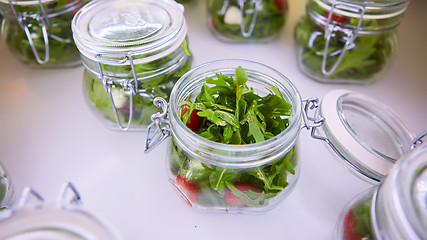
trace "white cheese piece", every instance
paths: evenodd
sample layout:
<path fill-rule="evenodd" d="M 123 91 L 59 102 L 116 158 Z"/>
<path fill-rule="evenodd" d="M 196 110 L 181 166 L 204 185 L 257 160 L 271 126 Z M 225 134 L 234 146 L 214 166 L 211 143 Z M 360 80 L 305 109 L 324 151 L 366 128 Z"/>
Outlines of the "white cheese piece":
<path fill-rule="evenodd" d="M 116 108 L 120 108 L 124 107 L 127 103 L 128 97 L 118 89 L 116 88 L 112 88 L 111 91 L 112 96 L 114 103 L 116 107 Z"/>
<path fill-rule="evenodd" d="M 238 7 L 234 6 L 232 6 L 228 8 L 224 16 L 224 22 L 227 24 L 233 24 L 240 25 L 242 22 L 242 15 L 241 11 Z"/>

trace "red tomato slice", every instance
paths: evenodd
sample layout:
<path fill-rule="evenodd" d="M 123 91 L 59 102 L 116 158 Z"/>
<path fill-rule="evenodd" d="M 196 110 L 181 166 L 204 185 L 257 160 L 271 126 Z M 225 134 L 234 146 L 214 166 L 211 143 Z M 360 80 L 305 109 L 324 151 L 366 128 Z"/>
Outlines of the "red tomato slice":
<path fill-rule="evenodd" d="M 199 188 L 197 183 L 193 181 L 189 180 L 182 175 L 180 173 L 176 178 L 175 182 L 171 179 L 170 178 L 170 182 L 174 185 L 181 195 L 187 202 L 190 206 L 198 200 L 198 196 Z"/>
<path fill-rule="evenodd" d="M 348 23 L 350 19 L 347 17 L 336 13 L 332 13 L 331 20 L 332 21 L 333 21 L 339 24 L 346 24 Z M 326 18 L 326 22 L 329 16 L 329 11 L 322 16 Z"/>
<path fill-rule="evenodd" d="M 345 214 L 344 223 L 344 236 L 346 240 L 359 240 L 363 239 L 363 236 L 355 231 L 357 221 L 354 215 L 353 209 L 350 209 L 346 215 Z"/>
<path fill-rule="evenodd" d="M 191 112 L 189 120 L 186 124 L 187 127 L 189 128 L 193 131 L 197 131 L 200 127 L 203 119 L 196 113 L 200 111 L 195 109 Z M 188 106 L 190 105 L 185 105 L 183 108 L 182 116 L 181 117 L 185 116 L 184 115 L 190 107 Z"/>
<path fill-rule="evenodd" d="M 274 0 L 274 3 L 279 11 L 287 11 L 288 9 L 288 5 L 287 0 Z"/>

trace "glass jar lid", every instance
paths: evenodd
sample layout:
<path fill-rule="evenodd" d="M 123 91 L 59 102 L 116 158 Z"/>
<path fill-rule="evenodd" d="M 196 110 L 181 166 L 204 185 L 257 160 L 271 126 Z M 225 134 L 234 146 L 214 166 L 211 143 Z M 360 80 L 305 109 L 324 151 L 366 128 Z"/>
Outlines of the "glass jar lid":
<path fill-rule="evenodd" d="M 9 209 L 4 210 L 0 212 L 0 239 L 16 240 L 21 239 L 35 240 L 40 239 L 67 239 L 71 240 L 84 239 L 99 239 L 112 240 L 119 239 L 118 235 L 110 230 L 105 224 L 86 211 L 80 206 L 81 202 L 80 196 L 72 184 L 68 183 L 63 189 L 63 191 L 57 204 L 45 203 L 43 198 L 31 188 L 25 188 L 21 197 L 17 205 Z"/>
<path fill-rule="evenodd" d="M 373 99 L 361 94 L 345 90 L 334 90 L 327 93 L 321 103 L 320 108 L 320 113 L 324 120 L 322 128 L 326 136 L 327 142 L 335 152 L 339 155 L 346 165 L 357 176 L 369 182 L 377 182 L 387 175 L 395 162 L 410 150 L 414 136 L 402 121 L 386 106 Z"/>
<path fill-rule="evenodd" d="M 147 62 L 160 58 L 169 54 L 178 47 L 186 37 L 187 29 L 183 13 L 184 9 L 182 5 L 170 0 L 139 0 L 135 1 L 125 0 L 95 0 L 86 5 L 77 12 L 72 23 L 73 37 L 80 52 L 86 57 L 92 60 L 96 60 L 96 55 L 101 54 L 105 57 L 110 58 L 123 57 L 123 54 L 131 53 L 138 62 Z"/>

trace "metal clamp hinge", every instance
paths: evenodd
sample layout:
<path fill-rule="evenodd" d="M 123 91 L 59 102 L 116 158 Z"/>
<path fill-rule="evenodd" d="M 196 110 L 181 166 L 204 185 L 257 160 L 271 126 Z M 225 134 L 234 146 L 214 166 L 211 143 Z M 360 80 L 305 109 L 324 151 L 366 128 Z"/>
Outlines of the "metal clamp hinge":
<path fill-rule="evenodd" d="M 49 38 L 48 40 L 49 35 L 47 31 L 48 27 L 49 27 L 49 23 L 46 12 L 42 4 L 42 0 L 38 0 L 42 15 L 38 14 L 40 13 L 30 15 L 28 14 L 18 14 L 15 9 L 13 5 L 12 0 L 9 0 L 9 4 L 21 28 L 25 33 L 37 62 L 40 64 L 46 64 L 49 60 Z M 33 39 L 32 35 L 29 29 L 29 23 L 27 23 L 27 18 L 33 19 L 37 21 L 42 30 L 42 34 L 45 47 L 45 58 L 41 59 L 36 49 Z"/>
<path fill-rule="evenodd" d="M 138 91 L 138 83 L 137 76 L 132 56 L 128 52 L 122 60 L 110 59 L 103 59 L 101 54 L 96 55 L 96 62 L 98 67 L 99 75 L 104 87 L 104 90 L 108 93 L 114 114 L 115 118 L 119 128 L 124 131 L 128 130 L 131 125 L 132 120 L 133 116 L 133 95 L 136 95 Z M 124 90 L 130 90 L 129 99 L 129 112 L 127 124 L 123 125 L 120 120 L 116 104 L 115 103 L 112 92 L 112 89 L 117 87 L 116 84 L 118 84 L 122 86 Z M 129 61 L 133 78 L 129 79 L 118 79 L 105 76 L 102 64 L 111 64 L 116 63 L 123 64 L 127 62 Z"/>
<path fill-rule="evenodd" d="M 262 10 L 262 0 L 251 0 L 252 3 L 255 4 L 254 8 L 245 10 L 244 8 L 245 2 L 248 0 L 239 0 L 239 6 L 241 10 L 241 14 L 242 20 L 240 25 L 241 33 L 243 37 L 250 37 L 252 34 L 256 23 L 257 17 L 258 12 Z M 246 32 L 246 28 L 244 18 L 246 13 L 253 14 L 252 18 L 251 23 L 248 30 Z"/>
<path fill-rule="evenodd" d="M 147 132 L 145 144 L 145 149 L 144 153 L 148 153 L 167 138 L 171 135 L 170 123 L 167 118 L 168 114 L 168 104 L 164 98 L 157 97 L 153 100 L 153 104 L 158 107 L 162 108 L 162 113 L 158 112 L 152 115 L 151 118 L 152 122 L 150 124 L 147 128 Z M 153 126 L 155 128 L 153 132 L 152 130 Z"/>
<path fill-rule="evenodd" d="M 72 205 L 80 205 L 82 204 L 81 197 L 75 186 L 70 182 L 69 182 L 65 184 L 64 184 L 60 193 L 58 197 L 58 203 L 63 207 L 71 204 Z"/>
<path fill-rule="evenodd" d="M 309 130 L 313 128 L 316 128 L 322 125 L 324 121 L 324 119 L 322 116 L 314 114 L 315 115 L 310 115 L 310 113 L 309 112 L 319 107 L 319 102 L 318 98 L 310 98 L 308 99 L 304 99 L 303 102 L 303 115 L 302 113 L 304 124 L 301 128 L 307 128 L 305 129 Z"/>
<path fill-rule="evenodd" d="M 262 0 L 239 0 L 238 2 L 239 8 L 241 11 L 241 16 L 242 20 L 240 24 L 240 28 L 242 36 L 246 37 L 250 37 L 252 34 L 256 23 L 257 17 L 258 12 L 262 10 L 263 6 L 262 5 Z M 217 13 L 224 16 L 230 4 L 230 0 L 224 0 L 222 8 Z M 253 15 L 248 31 L 246 31 L 245 21 L 244 20 L 245 14 L 249 14 L 248 13 Z M 244 8 L 247 1 L 248 3 L 249 1 L 255 5 L 254 8 L 245 10 Z"/>
<path fill-rule="evenodd" d="M 328 76 L 332 74 L 337 68 L 341 62 L 344 55 L 346 51 L 351 49 L 355 47 L 354 41 L 357 37 L 362 23 L 365 10 L 364 6 L 338 1 L 332 2 L 331 8 L 329 12 L 327 23 L 325 26 L 325 32 L 324 37 L 326 41 L 323 55 L 322 64 L 322 74 Z M 360 14 L 359 20 L 355 30 L 354 31 L 349 29 L 343 28 L 332 23 L 332 16 L 334 9 L 341 9 L 358 13 Z M 334 32 L 339 32 L 343 32 L 346 36 L 344 37 L 345 43 L 344 47 L 333 52 L 329 54 L 329 46 L 330 40 Z M 339 54 L 338 58 L 333 65 L 328 71 L 326 68 L 328 55 L 335 56 Z"/>

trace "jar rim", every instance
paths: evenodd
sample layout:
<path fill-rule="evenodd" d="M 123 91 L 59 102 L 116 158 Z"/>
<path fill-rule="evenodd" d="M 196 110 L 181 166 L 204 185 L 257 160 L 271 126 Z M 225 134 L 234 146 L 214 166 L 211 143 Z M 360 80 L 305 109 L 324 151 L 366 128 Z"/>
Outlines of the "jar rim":
<path fill-rule="evenodd" d="M 98 239 L 116 239 L 118 235 L 110 230 L 109 227 L 89 213 L 77 206 L 73 206 L 59 207 L 54 204 L 43 204 L 36 207 L 26 207 L 18 209 L 6 210 L 2 213 L 0 221 L 3 227 L 3 231 L 0 232 L 0 238 L 28 237 L 29 235 L 34 236 L 33 234 L 39 237 L 50 236 L 54 232 L 56 237 L 68 237 L 72 236 L 77 239 L 84 238 L 91 236 L 95 237 Z"/>
<path fill-rule="evenodd" d="M 224 59 L 205 63 L 191 70 L 182 76 L 175 85 L 170 96 L 169 115 L 173 137 L 183 145 L 191 145 L 197 148 L 198 153 L 196 157 L 206 162 L 224 167 L 233 168 L 247 168 L 262 165 L 275 160 L 277 153 L 286 152 L 295 145 L 297 137 L 301 128 L 302 114 L 302 101 L 299 92 L 290 80 L 286 76 L 274 69 L 264 64 L 248 60 L 234 59 Z M 180 120 L 178 109 L 179 104 L 184 98 L 184 90 L 196 90 L 198 82 L 199 88 L 204 82 L 206 77 L 213 76 L 222 70 L 233 71 L 237 66 L 242 66 L 248 73 L 248 82 L 261 80 L 250 78 L 250 72 L 252 71 L 268 77 L 269 85 L 278 87 L 281 92 L 287 101 L 292 100 L 293 119 L 285 130 L 272 138 L 262 142 L 240 145 L 220 143 L 209 140 L 195 133 Z M 256 67 L 274 73 L 276 77 L 280 77 L 280 79 L 276 79 L 266 74 L 253 69 Z M 259 157 L 267 152 L 269 152 L 268 156 Z M 213 69 L 209 69 L 217 65 L 220 66 Z"/>
<path fill-rule="evenodd" d="M 409 3 L 409 0 L 392 0 L 394 1 L 386 0 L 377 0 L 369 1 L 351 0 L 311 0 L 324 9 L 328 11 L 335 5 L 342 4 L 352 6 L 361 6 L 364 10 L 363 19 L 384 19 L 393 17 L 403 13 L 406 9 Z M 360 17 L 360 14 L 344 9 L 340 9 L 334 8 L 333 10 L 334 12 L 344 16 L 357 18 Z"/>
<path fill-rule="evenodd" d="M 122 58 L 127 55 L 131 55 L 140 62 L 149 61 L 145 58 L 150 58 L 150 61 L 166 56 L 178 48 L 185 39 L 187 32 L 187 26 L 183 13 L 184 9 L 182 5 L 170 0 L 139 0 L 135 1 L 125 0 L 94 0 L 82 7 L 75 15 L 72 21 L 72 28 L 74 41 L 81 54 L 90 59 L 96 61 L 96 56 L 101 55 L 110 59 Z"/>

